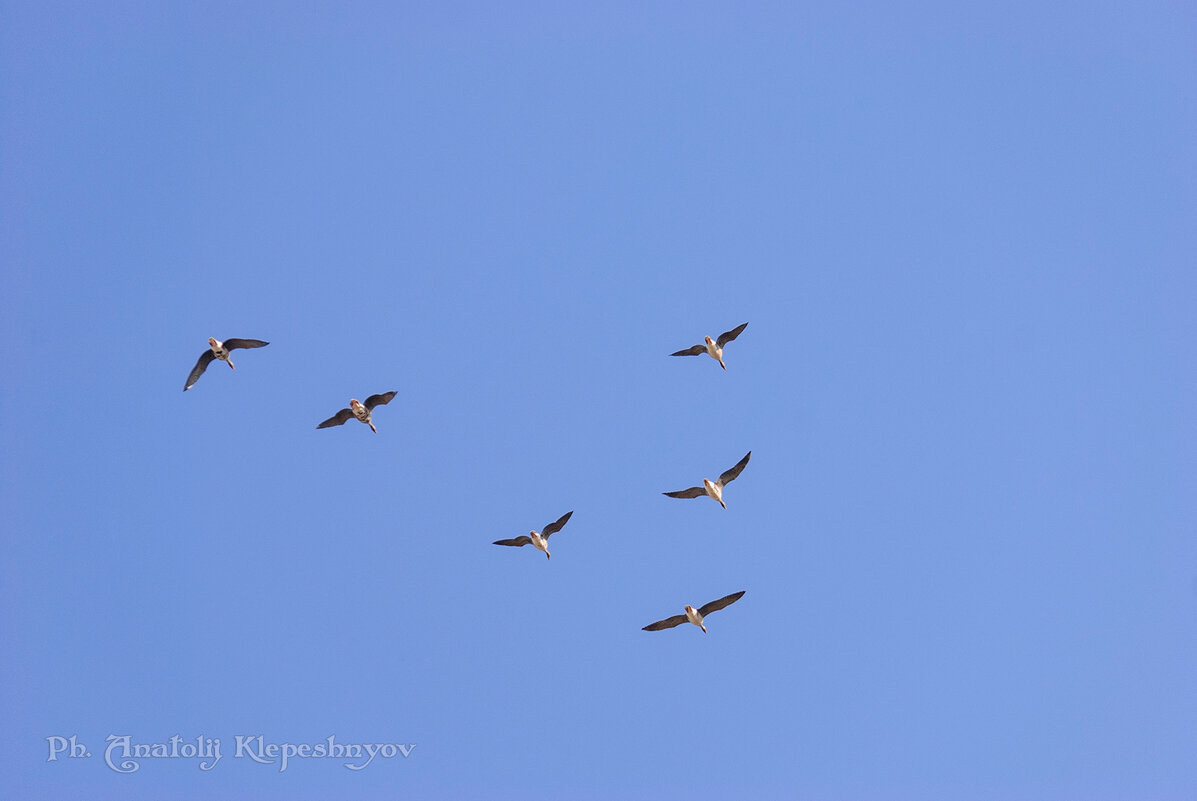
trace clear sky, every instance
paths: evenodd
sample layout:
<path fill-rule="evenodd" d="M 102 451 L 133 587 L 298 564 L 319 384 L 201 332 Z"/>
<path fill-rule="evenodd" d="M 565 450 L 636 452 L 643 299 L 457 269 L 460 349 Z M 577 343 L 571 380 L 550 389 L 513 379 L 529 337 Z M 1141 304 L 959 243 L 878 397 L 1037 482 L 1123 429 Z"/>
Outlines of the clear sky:
<path fill-rule="evenodd" d="M 1197 11 L 1186 2 L 842 3 L 38 3 L 0 3 L 0 525 L 0 790 L 6 798 L 835 799 L 1191 799 L 1197 784 L 1197 352 Z M 292 760 L 285 771 L 232 754 L 237 734 L 275 743 L 415 743 L 414 751 L 352 772 L 335 759 Z M 128 776 L 104 766 L 105 738 L 125 733 L 137 744 L 219 737 L 224 759 L 207 772 L 188 759 L 146 759 Z M 263 338 L 272 344 L 213 365 L 190 392 L 181 386 L 209 336 Z M 724 471 L 751 449 L 752 461 L 719 504 L 662 497 Z M 740 589 L 747 595 L 707 623 L 648 634 L 641 626 Z M 353 398 L 398 390 L 367 427 L 314 428 Z M 573 511 L 552 553 L 492 546 Z M 712 359 L 667 356 L 747 320 L 721 371 Z M 93 756 L 48 762 L 48 737 L 73 735 Z"/>

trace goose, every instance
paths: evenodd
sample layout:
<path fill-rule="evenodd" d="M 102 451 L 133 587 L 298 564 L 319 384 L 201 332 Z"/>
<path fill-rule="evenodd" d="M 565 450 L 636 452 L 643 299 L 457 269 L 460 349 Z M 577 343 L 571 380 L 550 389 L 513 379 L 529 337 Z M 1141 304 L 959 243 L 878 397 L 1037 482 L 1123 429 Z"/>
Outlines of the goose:
<path fill-rule="evenodd" d="M 368 425 L 377 434 L 377 430 L 372 422 L 372 411 L 376 406 L 388 404 L 398 392 L 392 391 L 386 393 L 370 395 L 363 404 L 356 399 L 351 399 L 349 408 L 344 408 L 331 417 L 319 424 L 317 430 L 341 425 L 348 421 L 351 417 L 355 417 L 361 422 Z"/>
<path fill-rule="evenodd" d="M 689 622 L 701 628 L 707 634 L 703 619 L 713 612 L 720 610 L 739 600 L 746 592 L 740 591 L 703 605 L 696 610 L 690 604 L 684 607 L 684 614 L 676 615 L 647 625 L 641 630 L 648 631 L 657 631 L 678 626 L 684 623 Z"/>
<path fill-rule="evenodd" d="M 525 535 L 515 538 L 496 541 L 492 544 L 498 545 L 520 547 L 531 544 L 537 549 L 545 553 L 547 558 L 551 560 L 551 555 L 548 549 L 547 542 L 549 536 L 561 530 L 573 514 L 572 509 L 554 522 L 545 526 L 542 532 L 530 531 L 529 535 Z"/>
<path fill-rule="evenodd" d="M 666 496 L 676 498 L 696 498 L 706 495 L 718 501 L 725 510 L 727 508 L 722 498 L 723 488 L 740 474 L 750 459 L 751 451 L 749 451 L 736 465 L 722 473 L 715 483 L 704 477 L 702 486 L 698 486 L 679 491 L 669 492 L 663 492 Z"/>
<path fill-rule="evenodd" d="M 231 351 L 240 348 L 259 348 L 268 345 L 266 341 L 251 339 L 232 338 L 222 341 L 209 337 L 208 342 L 210 348 L 202 353 L 188 377 L 183 391 L 190 389 L 199 379 L 212 361 L 216 359 L 226 362 L 232 370 L 236 368 L 230 356 Z"/>
<path fill-rule="evenodd" d="M 710 336 L 706 336 L 704 344 L 698 344 L 686 349 L 680 350 L 669 355 L 673 356 L 693 356 L 705 353 L 720 363 L 721 367 L 726 371 L 726 366 L 722 360 L 723 349 L 726 344 L 736 339 L 744 330 L 748 323 L 746 322 L 720 335 L 715 341 Z"/>

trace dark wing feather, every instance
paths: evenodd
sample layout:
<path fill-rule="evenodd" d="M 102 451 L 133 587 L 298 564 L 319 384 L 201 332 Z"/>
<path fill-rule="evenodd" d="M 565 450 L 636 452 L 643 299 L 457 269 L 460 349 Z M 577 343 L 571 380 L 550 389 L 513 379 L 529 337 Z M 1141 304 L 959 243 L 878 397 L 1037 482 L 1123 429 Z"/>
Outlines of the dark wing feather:
<path fill-rule="evenodd" d="M 742 471 L 747 464 L 751 455 L 751 450 L 737 464 L 720 475 L 718 482 L 720 486 L 724 486 L 739 476 Z"/>
<path fill-rule="evenodd" d="M 545 526 L 541 534 L 546 539 L 552 534 L 557 532 L 563 528 L 574 512 L 571 510 L 556 521 Z"/>
<path fill-rule="evenodd" d="M 372 410 L 376 405 L 385 405 L 391 401 L 398 391 L 391 391 L 386 393 L 370 395 L 363 404 L 368 410 Z"/>
<path fill-rule="evenodd" d="M 690 356 L 703 354 L 707 352 L 705 344 L 698 344 L 686 349 L 680 350 L 669 355 L 672 356 Z"/>
<path fill-rule="evenodd" d="M 203 352 L 189 375 L 183 391 L 189 390 L 197 381 L 199 377 L 202 375 L 210 363 L 215 357 L 211 349 L 208 349 Z"/>
<path fill-rule="evenodd" d="M 680 614 L 664 619 L 645 626 L 642 630 L 649 631 L 656 631 L 674 627 L 686 622 L 688 619 L 685 614 Z"/>
<path fill-rule="evenodd" d="M 705 496 L 706 492 L 705 487 L 693 487 L 682 491 L 664 492 L 663 494 L 669 497 L 678 498 L 695 498 Z"/>
<path fill-rule="evenodd" d="M 269 344 L 268 342 L 254 339 L 231 338 L 223 342 L 224 346 L 227 350 L 256 348 L 263 347 Z"/>
<path fill-rule="evenodd" d="M 747 322 L 740 325 L 735 328 L 720 335 L 716 341 L 717 346 L 721 348 L 729 342 L 735 340 L 738 336 L 746 327 L 748 323 Z"/>
<path fill-rule="evenodd" d="M 745 591 L 740 591 L 711 602 L 706 604 L 699 608 L 698 613 L 704 617 L 713 612 L 723 609 L 741 598 L 745 593 Z"/>
<path fill-rule="evenodd" d="M 346 408 L 341 410 L 333 416 L 324 421 L 317 426 L 317 429 L 325 428 L 342 425 L 354 416 L 350 408 Z"/>
<path fill-rule="evenodd" d="M 492 544 L 507 546 L 524 546 L 532 543 L 531 537 L 524 535 L 516 538 L 508 539 L 496 541 Z"/>

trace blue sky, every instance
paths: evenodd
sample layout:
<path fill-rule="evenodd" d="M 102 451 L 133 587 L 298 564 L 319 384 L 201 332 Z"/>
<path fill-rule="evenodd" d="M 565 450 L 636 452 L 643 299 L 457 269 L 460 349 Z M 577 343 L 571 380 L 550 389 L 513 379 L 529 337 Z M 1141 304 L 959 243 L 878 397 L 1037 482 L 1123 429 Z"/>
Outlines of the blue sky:
<path fill-rule="evenodd" d="M 1189 799 L 1196 787 L 1192 728 L 1197 717 L 1196 370 L 1192 330 L 1197 254 L 1197 13 L 1185 3 L 825 4 L 612 3 L 586 9 L 533 4 L 2 3 L 0 12 L 0 333 L 3 337 L 0 605 L 0 784 L 10 798 L 452 798 Z M 413 753 L 349 772 L 336 760 L 296 760 L 284 771 L 231 755 L 236 734 L 278 743 L 416 743 Z M 101 761 L 108 734 L 146 743 L 220 737 L 225 759 L 207 773 L 188 760 L 149 760 L 122 776 Z M 266 338 L 272 345 L 213 366 L 191 392 L 180 388 L 209 336 Z M 642 625 L 743 588 L 748 594 L 707 624 L 647 634 Z M 750 449 L 752 461 L 718 504 L 662 497 L 728 468 Z M 375 425 L 314 430 L 350 399 L 394 389 Z M 572 511 L 552 555 L 491 546 Z M 747 320 L 750 325 L 718 364 L 666 355 Z M 47 737 L 76 735 L 92 757 L 47 762 Z"/>

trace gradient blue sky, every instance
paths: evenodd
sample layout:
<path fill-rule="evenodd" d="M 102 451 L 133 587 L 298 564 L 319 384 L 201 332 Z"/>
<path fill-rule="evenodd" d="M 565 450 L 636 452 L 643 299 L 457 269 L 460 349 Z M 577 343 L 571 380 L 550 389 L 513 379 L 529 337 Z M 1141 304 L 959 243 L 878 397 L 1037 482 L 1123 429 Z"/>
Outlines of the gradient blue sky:
<path fill-rule="evenodd" d="M 1197 12 L 1190 3 L 884 3 L 322 4 L 0 3 L 1 518 L 0 790 L 11 799 L 448 798 L 1192 799 L 1197 783 L 1197 360 L 1192 329 L 1197 288 Z M 416 742 L 413 754 L 352 773 L 333 760 L 295 762 L 284 772 L 230 756 L 237 733 L 280 742 Z M 100 759 L 106 735 L 221 737 L 226 758 L 208 773 L 185 761 L 148 760 L 131 776 L 112 773 Z M 266 338 L 272 345 L 213 368 L 185 395 L 180 387 L 209 336 Z M 644 624 L 742 588 L 747 596 L 698 629 L 643 633 Z M 753 460 L 719 505 L 661 496 L 726 469 L 751 448 Z M 395 388 L 399 396 L 366 427 L 314 428 L 351 398 Z M 491 546 L 574 509 L 553 555 Z M 666 355 L 746 320 L 723 373 L 713 361 Z M 94 757 L 48 763 L 46 737 L 77 734 Z"/>

